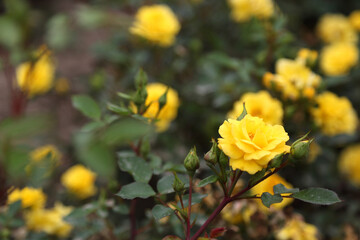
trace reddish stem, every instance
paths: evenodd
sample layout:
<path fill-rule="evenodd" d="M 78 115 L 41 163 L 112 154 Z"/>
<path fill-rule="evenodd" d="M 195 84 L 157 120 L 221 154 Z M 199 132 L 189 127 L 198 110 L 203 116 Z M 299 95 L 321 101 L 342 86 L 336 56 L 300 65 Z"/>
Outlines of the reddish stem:
<path fill-rule="evenodd" d="M 190 240 L 190 233 L 191 227 L 190 223 L 191 219 L 191 208 L 192 192 L 192 178 L 193 177 L 189 176 L 189 190 L 188 207 L 188 215 L 186 220 L 187 224 L 187 227 L 186 240 Z"/>

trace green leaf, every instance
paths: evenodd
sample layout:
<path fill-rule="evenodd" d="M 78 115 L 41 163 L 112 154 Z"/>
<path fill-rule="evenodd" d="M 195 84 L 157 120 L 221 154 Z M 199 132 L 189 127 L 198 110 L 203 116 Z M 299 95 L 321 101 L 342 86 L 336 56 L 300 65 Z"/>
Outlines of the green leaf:
<path fill-rule="evenodd" d="M 251 176 L 250 180 L 249 181 L 249 185 L 252 186 L 263 177 L 264 177 L 265 173 L 266 173 L 266 169 L 262 169 L 264 170 L 258 172 Z"/>
<path fill-rule="evenodd" d="M 122 171 L 128 172 L 134 177 L 135 181 L 139 182 L 143 182 L 147 183 L 150 179 L 152 175 L 152 171 L 150 165 L 142 158 L 135 155 L 134 153 L 130 152 L 120 152 L 122 153 L 118 153 L 118 159 L 119 157 L 118 164 L 119 166 Z"/>
<path fill-rule="evenodd" d="M 122 187 L 121 189 L 116 195 L 124 199 L 129 199 L 140 198 L 145 199 L 155 195 L 156 194 L 152 188 L 151 187 L 151 186 L 146 183 L 140 182 L 135 182 L 131 183 Z"/>
<path fill-rule="evenodd" d="M 247 115 L 247 111 L 245 105 L 245 101 L 243 104 L 243 110 L 241 114 L 241 115 L 236 119 L 240 121 L 241 120 Z"/>
<path fill-rule="evenodd" d="M 336 203 L 341 202 L 336 193 L 330 190 L 321 188 L 311 188 L 303 190 L 302 190 L 298 192 L 291 195 L 293 198 L 306 202 L 313 203 L 311 204 L 330 205 Z"/>
<path fill-rule="evenodd" d="M 192 196 L 191 205 L 194 205 L 200 203 L 202 199 L 206 197 L 207 195 L 208 194 L 193 193 Z M 188 205 L 189 195 L 187 194 L 183 196 L 183 201 L 184 207 L 187 207 Z M 181 204 L 179 201 L 177 205 L 178 205 L 180 208 Z"/>
<path fill-rule="evenodd" d="M 172 214 L 173 212 L 173 210 L 171 208 L 158 204 L 154 206 L 152 210 L 152 214 L 157 221 L 163 218 Z"/>
<path fill-rule="evenodd" d="M 17 46 L 21 43 L 23 36 L 21 29 L 21 28 L 14 20 L 7 16 L 1 16 L 0 19 L 0 31 L 7 34 L 0 34 L 0 44 L 4 45 L 7 47 L 12 48 Z"/>
<path fill-rule="evenodd" d="M 11 218 L 20 210 L 21 206 L 21 200 L 19 200 L 10 204 L 8 209 L 7 212 L 7 217 Z"/>
<path fill-rule="evenodd" d="M 204 179 L 203 179 L 198 183 L 198 187 L 203 187 L 209 184 L 216 182 L 218 179 L 219 178 L 215 175 L 210 175 L 212 176 L 207 177 Z"/>
<path fill-rule="evenodd" d="M 129 95 L 121 92 L 118 92 L 117 95 L 122 98 L 127 100 L 131 100 L 133 98 Z"/>
<path fill-rule="evenodd" d="M 124 107 L 119 106 L 111 103 L 107 103 L 107 108 L 111 111 L 117 113 L 121 115 L 127 116 L 131 114 L 130 110 Z"/>
<path fill-rule="evenodd" d="M 151 128 L 151 126 L 147 123 L 129 118 L 125 118 L 127 119 L 122 119 L 115 122 L 110 125 L 104 132 L 101 137 L 104 142 L 110 145 L 116 145 L 124 143 L 135 140 L 143 136 L 149 132 Z"/>
<path fill-rule="evenodd" d="M 280 183 L 278 184 L 273 187 L 274 193 L 275 194 L 291 193 L 295 193 L 299 192 L 299 189 L 298 188 L 290 189 L 286 188 L 283 184 Z"/>
<path fill-rule="evenodd" d="M 175 178 L 174 175 L 167 175 L 163 177 L 157 182 L 157 189 L 160 194 L 164 194 L 173 193 L 174 191 L 173 187 L 173 183 Z M 185 184 L 185 187 L 189 187 L 189 181 L 188 176 L 182 174 L 178 174 L 179 179 Z"/>
<path fill-rule="evenodd" d="M 101 111 L 99 105 L 90 97 L 86 95 L 76 95 L 72 97 L 72 103 L 74 107 L 80 111 L 86 116 L 92 119 L 96 120 L 100 120 L 101 116 Z"/>
<path fill-rule="evenodd" d="M 7 150 L 9 151 L 4 152 L 5 154 L 5 159 L 4 157 L 5 163 L 6 171 L 10 176 L 11 178 L 15 179 L 25 175 L 25 171 L 24 170 L 29 160 L 29 153 L 25 148 L 18 146 L 20 147 L 12 147 Z"/>
<path fill-rule="evenodd" d="M 56 14 L 49 20 L 47 25 L 46 40 L 51 49 L 62 49 L 67 46 L 70 42 L 72 34 L 70 30 L 71 28 L 69 27 L 70 21 L 68 16 L 64 14 Z"/>
<path fill-rule="evenodd" d="M 261 200 L 263 204 L 263 205 L 269 208 L 270 208 L 271 205 L 275 203 L 279 203 L 282 202 L 283 199 L 281 195 L 279 194 L 275 194 L 273 195 L 267 192 L 264 192 L 261 196 Z"/>
<path fill-rule="evenodd" d="M 33 135 L 37 133 L 43 132 L 48 129 L 51 125 L 51 119 L 46 115 L 37 115 L 35 116 L 27 116 L 19 118 L 7 118 L 0 122 L 0 136 L 4 136 L 10 138 L 18 138 L 25 137 Z"/>

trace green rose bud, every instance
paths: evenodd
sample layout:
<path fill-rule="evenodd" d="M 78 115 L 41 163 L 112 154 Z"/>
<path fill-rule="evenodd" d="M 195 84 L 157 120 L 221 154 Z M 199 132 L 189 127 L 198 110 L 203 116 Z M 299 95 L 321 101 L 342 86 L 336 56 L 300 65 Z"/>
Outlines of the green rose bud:
<path fill-rule="evenodd" d="M 147 74 L 141 69 L 140 68 L 136 76 L 135 77 L 135 87 L 138 89 L 144 88 L 147 84 L 148 80 Z"/>
<path fill-rule="evenodd" d="M 290 150 L 290 154 L 293 159 L 298 160 L 302 159 L 307 157 L 309 153 L 310 144 L 311 144 L 313 140 L 307 141 L 301 141 L 293 143 Z"/>
<path fill-rule="evenodd" d="M 184 165 L 187 170 L 189 175 L 193 176 L 194 175 L 196 170 L 199 168 L 199 163 L 200 165 L 199 159 L 196 153 L 196 147 L 194 146 L 189 152 L 184 161 Z"/>
<path fill-rule="evenodd" d="M 229 165 L 229 158 L 221 151 L 219 158 L 219 163 L 222 168 L 226 169 Z"/>
<path fill-rule="evenodd" d="M 167 101 L 167 95 L 169 88 L 169 86 L 166 90 L 166 92 L 160 97 L 158 101 L 159 103 L 159 112 L 160 112 L 162 108 L 166 105 Z"/>
<path fill-rule="evenodd" d="M 185 184 L 180 180 L 175 172 L 174 173 L 174 177 L 175 177 L 172 187 L 173 185 L 173 188 L 178 195 L 182 195 L 185 189 Z"/>
<path fill-rule="evenodd" d="M 270 162 L 268 165 L 268 168 L 276 168 L 280 166 L 281 164 L 283 159 L 284 153 L 283 153 L 276 155 Z"/>
<path fill-rule="evenodd" d="M 212 165 L 215 165 L 217 163 L 218 159 L 218 149 L 216 141 L 213 138 L 212 141 L 212 146 L 210 150 L 205 154 L 204 159 L 206 162 Z"/>

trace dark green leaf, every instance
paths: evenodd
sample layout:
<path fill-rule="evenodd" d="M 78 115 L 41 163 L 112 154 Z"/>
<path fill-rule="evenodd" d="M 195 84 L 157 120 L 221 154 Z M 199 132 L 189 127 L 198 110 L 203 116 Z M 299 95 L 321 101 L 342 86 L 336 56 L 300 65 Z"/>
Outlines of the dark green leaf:
<path fill-rule="evenodd" d="M 80 111 L 86 116 L 92 119 L 96 120 L 100 120 L 101 116 L 101 111 L 99 105 L 90 97 L 86 95 L 76 95 L 72 97 L 72 102 L 74 107 Z"/>
<path fill-rule="evenodd" d="M 128 172 L 134 177 L 135 181 L 139 182 L 143 182 L 147 183 L 150 179 L 152 175 L 152 171 L 150 166 L 143 158 L 136 156 L 132 153 L 126 152 L 122 152 L 118 154 L 118 159 L 119 157 L 118 164 L 119 166 L 122 171 Z"/>
<path fill-rule="evenodd" d="M 192 196 L 191 205 L 197 204 L 201 202 L 201 200 L 207 196 L 207 194 L 193 193 Z M 187 194 L 183 196 L 183 202 L 185 208 L 186 206 L 187 208 L 188 204 L 189 195 Z M 177 205 L 178 205 L 180 208 L 181 204 L 179 201 Z"/>
<path fill-rule="evenodd" d="M 291 195 L 293 198 L 298 199 L 302 201 L 312 203 L 312 204 L 329 205 L 336 203 L 341 202 L 336 193 L 330 190 L 321 188 L 310 188 L 308 189 L 302 190 L 298 192 Z"/>
<path fill-rule="evenodd" d="M 152 213 L 154 217 L 157 221 L 163 218 L 172 214 L 173 212 L 173 210 L 171 208 L 158 204 L 154 206 L 152 210 Z"/>
<path fill-rule="evenodd" d="M 266 192 L 264 192 L 261 196 L 261 200 L 264 206 L 268 207 L 269 209 L 271 205 L 275 203 L 279 203 L 282 202 L 283 199 L 280 194 L 271 195 L 270 193 Z"/>
<path fill-rule="evenodd" d="M 147 133 L 148 133 L 151 128 L 150 125 L 144 122 L 128 118 L 129 119 L 123 119 L 115 122 L 110 125 L 104 132 L 102 136 L 102 140 L 106 143 L 111 145 L 115 145 L 135 140 L 143 136 Z"/>
<path fill-rule="evenodd" d="M 299 189 L 297 188 L 293 189 L 289 189 L 284 186 L 284 185 L 280 183 L 278 184 L 273 187 L 274 193 L 275 194 L 291 193 L 295 193 L 299 192 Z"/>
<path fill-rule="evenodd" d="M 208 177 L 204 179 L 203 179 L 198 183 L 198 187 L 203 187 L 209 184 L 216 182 L 218 179 L 219 178 L 215 175 L 212 175 Z"/>
<path fill-rule="evenodd" d="M 155 195 L 156 194 L 152 188 L 151 187 L 151 186 L 146 183 L 140 182 L 133 182 L 133 183 L 123 186 L 119 192 L 116 195 L 124 199 L 128 199 L 141 198 L 145 199 Z"/>
<path fill-rule="evenodd" d="M 173 184 L 175 178 L 174 175 L 168 175 L 163 177 L 158 181 L 157 185 L 157 189 L 159 193 L 163 194 L 174 193 Z M 182 174 L 178 174 L 179 179 L 185 184 L 185 188 L 189 186 L 189 181 L 188 176 Z"/>
<path fill-rule="evenodd" d="M 21 200 L 19 200 L 10 204 L 7 212 L 7 216 L 10 218 L 11 218 L 20 210 L 21 206 Z"/>

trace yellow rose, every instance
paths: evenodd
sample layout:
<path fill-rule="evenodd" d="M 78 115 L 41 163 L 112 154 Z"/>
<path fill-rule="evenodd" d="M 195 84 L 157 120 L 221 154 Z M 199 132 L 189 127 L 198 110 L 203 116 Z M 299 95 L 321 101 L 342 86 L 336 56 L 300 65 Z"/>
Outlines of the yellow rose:
<path fill-rule="evenodd" d="M 261 91 L 257 93 L 247 93 L 242 96 L 240 100 L 234 103 L 233 110 L 228 113 L 228 118 L 237 119 L 241 114 L 243 110 L 243 104 L 245 101 L 245 106 L 247 111 L 250 115 L 262 118 L 266 123 L 273 124 L 282 124 L 283 115 L 283 111 L 281 102 L 274 98 L 272 98 L 270 94 L 266 91 Z"/>
<path fill-rule="evenodd" d="M 318 55 L 318 52 L 314 50 L 312 50 L 305 48 L 303 48 L 298 51 L 296 60 L 299 61 L 301 61 L 305 66 L 308 62 L 310 65 L 314 64 L 317 59 Z"/>
<path fill-rule="evenodd" d="M 251 19 L 251 17 L 256 17 L 260 19 L 264 19 L 269 18 L 274 15 L 274 5 L 272 1 L 273 0 L 228 0 L 231 10 L 231 16 L 234 21 L 239 22 L 245 22 Z"/>
<path fill-rule="evenodd" d="M 271 83 L 266 83 L 268 87 L 274 85 L 276 89 L 282 92 L 284 98 L 288 98 L 294 100 L 298 99 L 301 95 L 305 97 L 312 97 L 315 93 L 315 89 L 320 85 L 321 81 L 321 77 L 313 72 L 307 67 L 303 61 L 299 60 L 279 59 L 276 63 L 276 74 L 271 78 L 267 77 L 267 81 Z"/>
<path fill-rule="evenodd" d="M 151 83 L 146 86 L 147 93 L 147 97 L 145 103 L 148 107 L 143 116 L 151 119 L 155 120 L 155 124 L 158 132 L 162 132 L 168 129 L 170 125 L 171 121 L 172 121 L 176 118 L 179 105 L 180 105 L 178 94 L 175 90 L 163 84 L 159 83 Z M 166 104 L 162 107 L 159 113 L 159 98 L 164 94 L 168 88 L 168 91 L 166 97 Z M 132 104 L 133 111 L 137 112 L 136 106 Z"/>
<path fill-rule="evenodd" d="M 26 93 L 28 97 L 32 97 L 36 95 L 43 94 L 49 91 L 52 87 L 55 70 L 55 65 L 51 58 L 51 52 L 47 48 L 43 46 L 37 51 L 36 56 L 36 60 L 33 62 L 27 62 L 23 63 L 17 67 L 16 72 L 16 76 L 18 85 L 22 91 Z"/>
<path fill-rule="evenodd" d="M 38 163 L 47 158 L 52 161 L 57 163 L 60 159 L 62 155 L 61 154 L 59 150 L 53 145 L 46 145 L 36 149 L 30 153 L 30 158 L 32 162 Z"/>
<path fill-rule="evenodd" d="M 247 224 L 251 222 L 251 216 L 255 214 L 258 210 L 258 206 L 248 201 L 237 201 L 227 205 L 221 212 L 222 216 L 223 219 L 229 223 L 235 225 L 243 222 Z"/>
<path fill-rule="evenodd" d="M 313 225 L 305 222 L 299 217 L 293 217 L 292 219 L 288 220 L 283 228 L 278 231 L 275 236 L 277 240 L 316 240 L 318 239 L 317 234 L 318 233 L 317 228 Z"/>
<path fill-rule="evenodd" d="M 344 15 L 340 14 L 326 14 L 322 16 L 317 26 L 317 33 L 320 38 L 326 43 L 343 42 L 356 42 L 358 39 L 357 34 L 350 22 Z"/>
<path fill-rule="evenodd" d="M 356 10 L 352 12 L 349 17 L 349 20 L 354 29 L 357 29 L 355 30 L 360 31 L 360 10 Z"/>
<path fill-rule="evenodd" d="M 272 194 L 274 194 L 273 187 L 278 184 L 282 184 L 287 188 L 292 188 L 294 187 L 283 178 L 279 175 L 278 174 L 274 174 L 258 184 L 251 189 L 252 194 L 254 194 L 260 197 L 264 192 L 268 192 Z M 272 204 L 270 208 L 271 209 L 279 210 L 292 203 L 294 199 L 288 198 L 283 198 L 283 201 L 279 203 Z M 263 211 L 267 212 L 268 210 L 261 202 L 260 198 L 259 200 L 256 200 L 257 202 L 261 207 L 260 207 Z M 291 195 L 289 194 L 282 194 L 285 195 Z"/>
<path fill-rule="evenodd" d="M 81 199 L 83 199 L 92 196 L 96 193 L 96 188 L 94 185 L 94 183 L 96 179 L 96 174 L 85 167 L 81 165 L 76 165 L 70 168 L 62 175 L 61 180 L 62 185 L 66 187 L 69 192 L 73 194 L 77 197 Z"/>
<path fill-rule="evenodd" d="M 42 208 L 45 204 L 46 200 L 46 196 L 41 189 L 39 189 L 28 187 L 26 187 L 21 190 L 17 189 L 17 188 L 12 191 L 9 195 L 7 200 L 7 204 L 10 204 L 19 200 L 21 200 L 22 208 L 28 208 L 37 209 Z"/>
<path fill-rule="evenodd" d="M 311 109 L 311 113 L 313 117 L 315 122 L 321 129 L 324 134 L 332 136 L 339 134 L 351 134 L 355 132 L 358 124 L 358 120 L 356 112 L 353 108 L 351 102 L 347 98 L 343 97 L 339 97 L 334 94 L 330 92 L 324 92 L 316 97 L 316 102 L 319 106 Z"/>
<path fill-rule="evenodd" d="M 151 6 L 144 6 L 140 8 L 136 14 L 134 23 L 130 30 L 132 34 L 140 36 L 144 38 L 161 46 L 166 47 L 172 45 L 175 39 L 175 37 L 180 30 L 180 24 L 176 16 L 168 6 L 164 5 L 153 5 Z"/>
<path fill-rule="evenodd" d="M 331 44 L 323 48 L 321 52 L 320 63 L 320 68 L 326 75 L 333 76 L 343 75 L 348 73 L 352 67 L 356 65 L 358 61 L 358 50 L 355 44 L 351 43 L 342 42 L 342 43 Z"/>
<path fill-rule="evenodd" d="M 25 219 L 26 225 L 28 229 L 37 232 L 44 232 L 51 235 L 55 235 L 62 238 L 68 237 L 72 229 L 71 225 L 63 220 L 64 217 L 68 215 L 72 211 L 72 207 L 66 207 L 59 203 L 56 203 L 54 209 L 40 209 L 32 210 L 26 213 L 24 217 Z"/>
<path fill-rule="evenodd" d="M 345 176 L 355 185 L 359 187 L 360 187 L 360 163 L 359 165 L 360 159 L 360 144 L 355 144 L 357 145 L 350 146 L 343 150 L 340 156 L 339 164 L 338 164 L 340 172 Z"/>
<path fill-rule="evenodd" d="M 268 163 L 278 154 L 290 151 L 290 147 L 285 144 L 289 139 L 289 138 L 282 125 L 275 125 L 273 126 L 264 122 L 261 118 L 251 116 L 249 113 L 242 120 L 238 121 L 239 120 L 230 119 L 226 121 L 220 126 L 219 131 L 221 138 L 218 139 L 220 149 L 230 158 L 230 166 L 234 169 L 239 169 L 248 172 L 249 174 L 253 174 L 267 167 Z"/>

